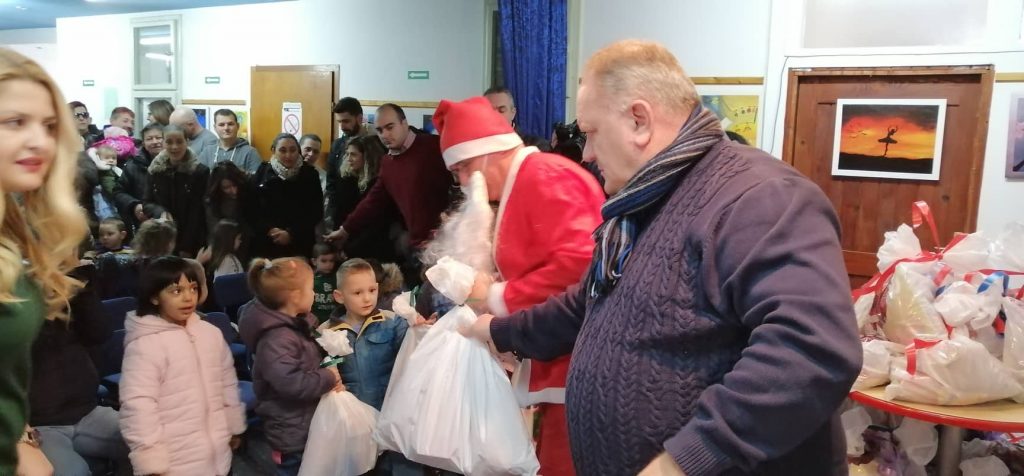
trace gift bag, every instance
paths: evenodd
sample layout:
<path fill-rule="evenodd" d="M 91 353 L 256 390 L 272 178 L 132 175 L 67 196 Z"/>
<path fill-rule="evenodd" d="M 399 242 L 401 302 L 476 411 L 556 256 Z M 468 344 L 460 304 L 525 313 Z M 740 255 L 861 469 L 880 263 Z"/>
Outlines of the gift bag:
<path fill-rule="evenodd" d="M 946 327 L 933 305 L 935 286 L 928 278 L 914 271 L 906 264 L 898 264 L 891 280 L 886 297 L 886 315 L 883 326 L 884 334 L 890 341 L 905 345 L 911 344 L 915 339 L 936 340 L 943 339 L 948 336 Z"/>
<path fill-rule="evenodd" d="M 372 407 L 360 401 L 350 392 L 330 392 L 322 397 L 313 416 L 298 476 L 357 476 L 368 472 L 374 468 L 380 451 L 372 436 L 375 428 L 378 412 Z"/>
<path fill-rule="evenodd" d="M 863 352 L 863 362 L 861 371 L 853 385 L 852 390 L 865 390 L 889 383 L 890 379 L 890 366 L 893 354 L 903 353 L 901 345 L 881 340 L 872 340 L 867 342 L 862 342 Z"/>
<path fill-rule="evenodd" d="M 937 405 L 970 405 L 1009 398 L 1020 398 L 1024 390 L 1008 369 L 980 343 L 960 335 L 954 335 L 953 339 L 935 342 L 916 342 L 907 352 L 907 356 L 894 359 L 891 376 L 892 382 L 885 390 L 885 398 Z"/>
<path fill-rule="evenodd" d="M 885 232 L 883 245 L 878 250 L 877 255 L 878 261 L 877 266 L 880 272 L 882 272 L 889 268 L 892 264 L 902 259 L 912 258 L 918 256 L 922 253 L 920 242 L 911 227 L 905 224 L 902 224 L 894 231 Z"/>
<path fill-rule="evenodd" d="M 412 461 L 467 475 L 534 475 L 540 470 L 534 448 L 508 379 L 498 362 L 483 343 L 463 336 L 458 330 L 475 322 L 477 315 L 464 304 L 475 279 L 475 272 L 466 265 L 444 258 L 427 272 L 428 279 L 447 297 L 460 304 L 440 319 L 417 344 L 406 365 L 406 369 L 388 390 L 394 394 L 384 408 L 375 433 L 376 440 L 385 448 L 400 452 Z"/>
<path fill-rule="evenodd" d="M 1020 377 L 1024 372 L 1024 302 L 1010 297 L 1004 297 L 1003 302 L 1003 311 L 1006 317 L 1003 354 L 1002 359 L 1004 365 Z"/>

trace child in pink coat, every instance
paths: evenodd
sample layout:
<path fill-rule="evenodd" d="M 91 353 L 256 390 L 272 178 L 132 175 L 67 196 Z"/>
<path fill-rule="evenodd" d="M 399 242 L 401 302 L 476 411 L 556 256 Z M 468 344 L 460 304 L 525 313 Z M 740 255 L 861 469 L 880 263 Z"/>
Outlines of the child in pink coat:
<path fill-rule="evenodd" d="M 195 311 L 199 298 L 201 279 L 187 261 L 178 257 L 169 256 L 155 259 L 146 267 L 138 295 L 139 307 L 137 314 L 130 314 L 126 322 L 125 352 L 120 387 L 120 425 L 123 436 L 130 449 L 130 460 L 136 474 L 169 476 L 180 475 L 228 475 L 231 468 L 232 450 L 237 448 L 246 426 L 231 353 L 221 333 L 216 327 L 201 320 Z"/>

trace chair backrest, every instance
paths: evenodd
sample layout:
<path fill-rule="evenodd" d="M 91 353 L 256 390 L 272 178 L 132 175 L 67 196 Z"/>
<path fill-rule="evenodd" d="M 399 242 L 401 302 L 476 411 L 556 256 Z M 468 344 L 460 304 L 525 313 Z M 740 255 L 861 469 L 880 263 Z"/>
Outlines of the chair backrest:
<path fill-rule="evenodd" d="M 121 297 L 102 301 L 103 308 L 108 318 L 112 324 L 112 329 L 116 330 L 120 330 L 124 329 L 124 324 L 127 313 L 137 310 L 138 307 L 136 298 L 132 297 Z"/>
<path fill-rule="evenodd" d="M 104 377 L 122 372 L 121 371 L 124 352 L 124 344 L 126 333 L 125 329 L 119 329 L 114 331 L 108 340 L 100 346 L 99 357 L 97 364 L 97 371 L 100 377 Z"/>
<path fill-rule="evenodd" d="M 234 328 L 228 315 L 222 312 L 210 312 L 205 314 L 205 320 L 219 329 L 222 333 L 224 338 L 229 344 L 238 342 L 240 336 L 237 330 Z"/>
<path fill-rule="evenodd" d="M 237 313 L 240 306 L 253 298 L 253 295 L 248 286 L 246 273 L 236 273 L 218 276 L 213 281 L 213 286 L 216 297 L 217 303 L 223 307 L 225 313 L 229 315 L 233 321 L 237 322 L 238 317 Z"/>

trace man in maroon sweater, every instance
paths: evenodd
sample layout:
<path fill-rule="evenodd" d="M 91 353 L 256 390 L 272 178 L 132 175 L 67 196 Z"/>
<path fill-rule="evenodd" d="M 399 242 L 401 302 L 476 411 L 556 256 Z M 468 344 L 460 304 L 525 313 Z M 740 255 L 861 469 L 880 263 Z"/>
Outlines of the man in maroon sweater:
<path fill-rule="evenodd" d="M 375 223 L 388 221 L 399 213 L 409 234 L 410 247 L 417 249 L 429 241 L 440 222 L 440 215 L 449 207 L 449 193 L 454 180 L 444 165 L 437 136 L 413 133 L 400 106 L 388 103 L 378 107 L 376 115 L 376 129 L 382 142 L 389 151 L 380 164 L 379 178 L 364 198 L 338 229 L 325 236 L 325 240 L 341 247 L 350 235 L 356 235 Z"/>

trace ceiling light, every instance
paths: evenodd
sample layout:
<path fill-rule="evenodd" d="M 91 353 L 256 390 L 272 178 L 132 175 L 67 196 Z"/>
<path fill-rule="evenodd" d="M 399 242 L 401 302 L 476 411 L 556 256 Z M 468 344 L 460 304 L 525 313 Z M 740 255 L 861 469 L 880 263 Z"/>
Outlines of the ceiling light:
<path fill-rule="evenodd" d="M 172 42 L 170 36 L 160 36 L 156 37 L 139 38 L 139 44 L 147 46 L 156 45 L 168 45 Z"/>
<path fill-rule="evenodd" d="M 146 53 L 144 56 L 149 59 L 161 60 L 169 62 L 173 60 L 173 56 L 171 55 L 156 53 Z"/>

